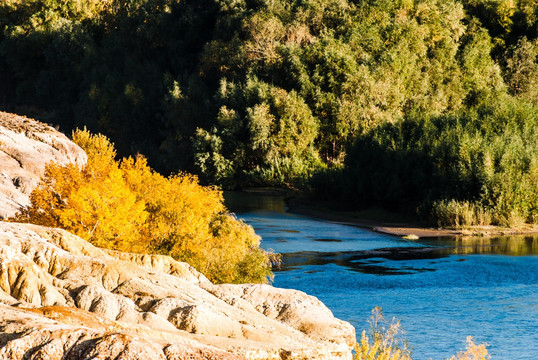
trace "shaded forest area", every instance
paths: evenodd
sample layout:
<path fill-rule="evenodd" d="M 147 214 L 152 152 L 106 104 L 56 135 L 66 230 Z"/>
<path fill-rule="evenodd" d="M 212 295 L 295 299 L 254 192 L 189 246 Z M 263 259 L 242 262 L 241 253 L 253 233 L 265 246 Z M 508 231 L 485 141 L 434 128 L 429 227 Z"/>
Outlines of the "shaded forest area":
<path fill-rule="evenodd" d="M 320 0 L 5 0 L 0 7 L 0 105 L 3 109 L 32 116 L 60 127 L 65 132 L 85 126 L 91 131 L 108 135 L 122 156 L 145 153 L 151 166 L 165 175 L 182 170 L 197 173 L 204 182 L 230 188 L 265 185 L 305 188 L 317 197 L 338 200 L 353 208 L 380 206 L 393 210 L 415 212 L 441 225 L 486 224 L 516 225 L 526 222 L 538 222 L 538 0 L 420 0 L 380 1 Z"/>

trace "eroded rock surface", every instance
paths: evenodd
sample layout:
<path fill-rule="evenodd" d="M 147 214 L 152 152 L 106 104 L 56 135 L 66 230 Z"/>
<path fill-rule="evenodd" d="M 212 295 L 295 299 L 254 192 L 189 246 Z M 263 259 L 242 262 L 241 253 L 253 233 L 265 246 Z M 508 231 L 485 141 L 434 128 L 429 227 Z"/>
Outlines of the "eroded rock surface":
<path fill-rule="evenodd" d="M 189 265 L 165 256 L 131 254 L 97 248 L 80 238 L 62 230 L 32 225 L 0 221 L 0 359 L 98 359 L 237 360 L 254 359 L 351 359 L 351 347 L 355 341 L 355 331 L 351 325 L 338 319 L 317 299 L 295 290 L 277 289 L 267 285 L 215 285 Z M 12 216 L 22 206 L 29 205 L 29 195 L 39 181 L 48 162 L 84 164 L 87 160 L 86 154 L 66 137 L 52 128 L 27 118 L 0 112 L 0 219 Z"/>
<path fill-rule="evenodd" d="M 48 162 L 53 161 L 62 164 L 72 163 L 83 164 L 87 161 L 87 157 L 83 150 L 71 141 L 64 135 L 51 127 L 28 118 L 3 112 L 0 113 L 0 219 L 13 216 L 21 206 L 29 205 L 29 195 L 38 183 Z"/>
<path fill-rule="evenodd" d="M 214 285 L 189 265 L 165 256 L 131 254 L 101 249 L 65 231 L 28 224 L 0 222 L 0 359 L 92 359 L 96 358 L 143 359 L 351 359 L 350 349 L 355 340 L 355 332 L 351 325 L 333 317 L 332 313 L 318 300 L 299 291 L 273 288 L 267 285 Z"/>

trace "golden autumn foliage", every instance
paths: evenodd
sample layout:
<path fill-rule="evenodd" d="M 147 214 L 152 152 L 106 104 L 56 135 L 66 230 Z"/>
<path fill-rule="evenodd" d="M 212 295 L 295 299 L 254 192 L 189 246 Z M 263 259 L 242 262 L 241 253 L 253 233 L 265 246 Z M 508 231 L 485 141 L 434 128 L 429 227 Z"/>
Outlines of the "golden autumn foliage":
<path fill-rule="evenodd" d="M 383 316 L 382 310 L 379 306 L 372 310 L 372 315 L 370 319 L 371 333 L 369 337 L 363 330 L 360 341 L 356 343 L 354 348 L 355 352 L 354 356 L 354 360 L 412 360 L 411 352 L 403 335 L 405 334 L 399 322 L 394 320 L 389 322 Z M 491 358 L 486 348 L 486 344 L 475 344 L 472 337 L 467 337 L 467 349 L 446 360 L 490 360 Z"/>
<path fill-rule="evenodd" d="M 478 345 L 474 343 L 473 338 L 469 336 L 467 339 L 467 346 L 466 350 L 458 353 L 457 356 L 454 356 L 447 360 L 488 360 L 492 358 L 488 353 L 486 348 L 486 344 L 480 344 Z"/>
<path fill-rule="evenodd" d="M 31 207 L 25 209 L 18 215 L 17 220 L 30 222 L 42 225 L 63 228 L 91 242 L 97 246 L 129 251 L 137 242 L 138 228 L 145 222 L 147 215 L 143 201 L 139 201 L 126 182 L 120 169 L 114 159 L 115 150 L 103 135 L 92 136 L 86 132 L 80 131 L 74 133 L 74 140 L 88 152 L 88 164 L 81 169 L 72 164 L 65 166 L 52 163 L 47 166 L 44 176 L 39 185 L 30 195 Z"/>
<path fill-rule="evenodd" d="M 364 330 L 363 330 L 360 342 L 356 344 L 355 349 L 355 360 L 411 360 L 411 358 L 404 354 L 399 349 L 385 348 L 382 345 L 382 339 L 375 339 L 372 343 Z"/>
<path fill-rule="evenodd" d="M 402 336 L 404 333 L 399 322 L 395 321 L 388 322 L 384 319 L 381 307 L 377 307 L 372 310 L 372 315 L 370 320 L 371 330 L 371 339 L 363 330 L 360 342 L 356 343 L 354 360 L 412 360 L 410 351 L 405 340 Z"/>
<path fill-rule="evenodd" d="M 31 195 L 31 206 L 21 211 L 17 216 L 17 220 L 66 229 L 98 246 L 129 252 L 167 254 L 179 260 L 188 262 L 215 282 L 265 282 L 271 274 L 271 259 L 275 258 L 258 247 L 260 239 L 250 227 L 226 212 L 221 191 L 215 188 L 200 186 L 195 175 L 181 174 L 165 177 L 153 171 L 142 156 L 124 159 L 120 162 L 115 160 L 116 153 L 110 141 L 102 135 L 93 135 L 84 129 L 73 132 L 73 141 L 83 148 L 88 155 L 88 164 L 80 169 L 74 165 L 62 166 L 50 163 L 41 182 Z"/>
<path fill-rule="evenodd" d="M 236 282 L 240 279 L 249 282 L 259 282 L 270 275 L 269 255 L 259 248 L 260 239 L 251 227 L 236 219 L 226 212 L 221 191 L 211 187 L 200 186 L 195 176 L 184 174 L 171 176 L 166 178 L 150 169 L 144 157 L 123 159 L 120 167 L 129 186 L 146 205 L 146 210 L 149 216 L 142 230 L 147 243 L 153 244 L 151 250 L 170 255 L 177 259 L 188 262 L 216 282 Z"/>

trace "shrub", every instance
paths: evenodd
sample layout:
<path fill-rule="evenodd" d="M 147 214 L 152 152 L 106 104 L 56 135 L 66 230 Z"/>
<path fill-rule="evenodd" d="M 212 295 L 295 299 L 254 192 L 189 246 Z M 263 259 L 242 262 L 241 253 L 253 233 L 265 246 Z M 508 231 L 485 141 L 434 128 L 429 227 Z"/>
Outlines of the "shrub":
<path fill-rule="evenodd" d="M 399 322 L 394 320 L 388 322 L 383 316 L 382 310 L 379 306 L 372 310 L 372 315 L 370 320 L 371 330 L 370 338 L 363 330 L 360 342 L 355 345 L 355 353 L 354 360 L 411 360 L 411 353 L 403 336 L 405 334 Z"/>
<path fill-rule="evenodd" d="M 354 360 L 412 360 L 411 352 L 403 335 L 405 334 L 399 322 L 394 319 L 387 321 L 383 316 L 382 310 L 379 306 L 372 310 L 372 315 L 369 322 L 371 327 L 371 332 L 370 336 L 366 335 L 366 331 L 363 331 L 360 342 L 356 343 L 354 350 L 355 350 Z M 489 360 L 491 358 L 486 349 L 487 344 L 475 344 L 472 337 L 467 337 L 467 349 L 446 360 Z"/>
<path fill-rule="evenodd" d="M 143 251 L 139 248 L 138 231 L 145 222 L 148 216 L 145 206 L 131 189 L 114 159 L 115 153 L 113 147 L 103 135 L 92 136 L 84 131 L 74 132 L 74 141 L 84 148 L 88 155 L 88 164 L 81 168 L 71 164 L 64 166 L 52 163 L 47 165 L 44 176 L 37 187 L 30 196 L 31 206 L 21 211 L 15 219 L 46 226 L 63 228 L 91 242 L 96 246 L 111 248 L 123 251 Z"/>
<path fill-rule="evenodd" d="M 488 360 L 492 358 L 488 353 L 486 348 L 487 344 L 480 344 L 478 345 L 474 343 L 473 338 L 469 336 L 467 339 L 467 347 L 465 351 L 459 352 L 456 356 L 452 356 L 449 360 Z"/>
<path fill-rule="evenodd" d="M 152 252 L 169 255 L 178 260 L 190 263 L 214 282 L 266 282 L 271 273 L 271 261 L 278 262 L 278 257 L 259 248 L 260 239 L 250 227 L 226 212 L 221 191 L 213 187 L 200 186 L 195 176 L 184 174 L 173 175 L 167 178 L 153 171 L 142 156 L 116 161 L 114 148 L 107 138 L 101 135 L 92 135 L 86 130 L 73 132 L 73 140 L 88 153 L 88 164 L 81 168 L 74 165 L 61 166 L 56 164 L 47 165 L 44 178 L 31 195 L 31 205 L 16 216 L 16 220 L 63 228 L 76 234 L 98 246 L 124 251 L 143 253 Z"/>
<path fill-rule="evenodd" d="M 490 225 L 492 222 L 492 216 L 490 211 L 473 202 L 465 201 L 459 201 L 453 199 L 449 200 L 440 200 L 433 203 L 432 210 L 432 215 L 438 226 L 447 227 L 459 227 L 477 225 Z"/>
<path fill-rule="evenodd" d="M 319 181 L 319 175 L 313 185 L 318 194 L 335 197 L 349 204 L 365 207 L 381 206 L 391 210 L 411 212 L 418 208 L 433 210 L 432 218 L 442 226 L 461 226 L 490 223 L 513 226 L 536 222 L 538 209 L 538 107 L 524 101 L 504 96 L 482 103 L 472 110 L 439 116 L 433 116 L 416 114 L 407 116 L 393 124 L 386 124 L 358 137 L 346 157 L 344 169 L 333 171 L 332 181 Z M 333 187 L 329 192 L 321 187 Z"/>

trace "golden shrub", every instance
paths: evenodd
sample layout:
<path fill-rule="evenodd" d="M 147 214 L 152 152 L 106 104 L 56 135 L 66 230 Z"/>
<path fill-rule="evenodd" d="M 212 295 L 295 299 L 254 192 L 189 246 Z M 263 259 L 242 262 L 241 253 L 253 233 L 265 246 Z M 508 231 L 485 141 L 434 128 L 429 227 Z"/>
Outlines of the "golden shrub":
<path fill-rule="evenodd" d="M 467 347 L 465 351 L 459 352 L 456 356 L 452 356 L 449 360 L 488 360 L 492 358 L 488 353 L 486 348 L 486 344 L 480 344 L 478 345 L 474 343 L 473 339 L 470 335 L 467 339 Z"/>
<path fill-rule="evenodd" d="M 53 163 L 47 165 L 43 179 L 30 196 L 31 206 L 20 213 L 15 219 L 35 223 L 40 225 L 63 228 L 99 246 L 125 251 L 130 251 L 137 242 L 138 228 L 145 222 L 147 215 L 144 204 L 131 191 L 114 159 L 115 153 L 111 145 L 104 136 L 90 136 L 87 131 L 76 131 L 73 140 L 80 143 L 88 152 L 88 164 L 81 168 L 72 164 L 64 166 Z"/>
<path fill-rule="evenodd" d="M 393 320 L 389 322 L 383 317 L 383 313 L 381 307 L 377 307 L 372 310 L 372 315 L 370 319 L 371 331 L 371 339 L 363 330 L 360 342 L 356 343 L 354 360 L 411 360 L 411 353 L 403 336 L 404 332 L 398 321 Z"/>
<path fill-rule="evenodd" d="M 87 152 L 88 164 L 81 168 L 74 165 L 61 166 L 56 164 L 48 164 L 43 179 L 31 195 L 31 206 L 23 210 L 16 216 L 16 220 L 63 228 L 99 246 L 123 251 L 167 254 L 181 261 L 187 261 L 215 282 L 265 282 L 271 274 L 270 255 L 259 248 L 259 238 L 250 227 L 228 214 L 223 202 L 222 192 L 213 187 L 201 186 L 195 176 L 187 174 L 174 175 L 167 178 L 153 171 L 143 156 L 123 159 L 120 163 L 115 160 L 116 152 L 108 139 L 101 135 L 92 135 L 86 130 L 78 130 L 73 133 L 73 140 Z"/>
<path fill-rule="evenodd" d="M 411 352 L 403 335 L 405 334 L 399 322 L 394 320 L 388 322 L 383 316 L 382 310 L 379 306 L 372 310 L 372 315 L 369 322 L 371 326 L 371 333 L 369 337 L 363 330 L 360 341 L 356 343 L 354 349 L 355 351 L 354 360 L 412 360 Z M 487 344 L 475 344 L 472 337 L 467 337 L 467 349 L 446 360 L 490 360 L 491 358 L 486 348 Z"/>

